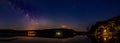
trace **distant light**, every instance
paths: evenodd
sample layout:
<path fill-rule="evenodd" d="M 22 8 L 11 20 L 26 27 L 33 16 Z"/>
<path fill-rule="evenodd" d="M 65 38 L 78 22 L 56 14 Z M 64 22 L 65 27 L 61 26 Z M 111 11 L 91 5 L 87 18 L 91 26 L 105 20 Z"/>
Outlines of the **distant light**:
<path fill-rule="evenodd" d="M 30 37 L 37 35 L 36 34 L 36 32 L 34 31 L 28 31 L 27 35 Z"/>
<path fill-rule="evenodd" d="M 107 31 L 105 28 L 104 32 L 108 32 Z"/>
<path fill-rule="evenodd" d="M 103 40 L 106 41 L 107 40 L 109 36 L 103 36 Z"/>
<path fill-rule="evenodd" d="M 105 42 L 107 39 L 107 38 L 103 38 Z"/>
<path fill-rule="evenodd" d="M 56 35 L 59 36 L 63 33 L 60 32 L 56 32 Z"/>
<path fill-rule="evenodd" d="M 61 28 L 67 28 L 69 27 L 65 25 L 61 25 Z"/>
<path fill-rule="evenodd" d="M 103 34 L 104 36 L 108 35 L 108 33 L 106 29 L 103 30 Z"/>

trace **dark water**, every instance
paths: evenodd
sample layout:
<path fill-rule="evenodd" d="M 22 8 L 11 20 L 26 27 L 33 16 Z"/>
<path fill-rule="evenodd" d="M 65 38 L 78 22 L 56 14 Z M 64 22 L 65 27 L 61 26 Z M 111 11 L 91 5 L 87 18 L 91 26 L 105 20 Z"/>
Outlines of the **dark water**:
<path fill-rule="evenodd" d="M 60 39 L 56 38 L 50 38 L 36 37 L 17 37 L 19 36 L 15 37 L 0 37 L 0 43 L 119 43 L 120 39 L 119 41 L 119 38 L 115 37 L 96 37 L 98 38 L 95 37 L 83 35 L 79 36 L 76 36 L 72 38 L 58 38 Z"/>

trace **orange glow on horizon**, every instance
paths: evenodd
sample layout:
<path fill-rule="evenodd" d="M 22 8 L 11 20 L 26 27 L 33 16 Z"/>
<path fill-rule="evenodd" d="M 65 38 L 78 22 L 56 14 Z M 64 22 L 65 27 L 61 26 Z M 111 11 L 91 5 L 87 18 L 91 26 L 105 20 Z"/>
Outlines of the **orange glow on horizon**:
<path fill-rule="evenodd" d="M 66 25 L 61 25 L 61 28 L 70 28 Z"/>

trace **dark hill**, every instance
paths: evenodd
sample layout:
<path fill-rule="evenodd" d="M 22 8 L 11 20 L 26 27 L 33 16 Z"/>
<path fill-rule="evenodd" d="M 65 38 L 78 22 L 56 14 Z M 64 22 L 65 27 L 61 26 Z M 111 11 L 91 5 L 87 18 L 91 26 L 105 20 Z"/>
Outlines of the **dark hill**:
<path fill-rule="evenodd" d="M 103 30 L 104 31 L 110 35 L 115 35 L 119 33 L 120 31 L 120 16 L 115 16 L 117 17 L 114 17 L 110 19 L 103 21 L 98 22 L 94 25 L 93 25 L 89 31 L 90 34 L 94 34 L 99 35 L 103 34 Z"/>

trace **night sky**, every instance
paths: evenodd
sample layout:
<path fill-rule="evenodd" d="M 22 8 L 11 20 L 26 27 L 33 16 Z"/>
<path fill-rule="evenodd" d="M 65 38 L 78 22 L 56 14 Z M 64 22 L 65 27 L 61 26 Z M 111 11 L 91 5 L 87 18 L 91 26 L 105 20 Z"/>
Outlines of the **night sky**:
<path fill-rule="evenodd" d="M 120 15 L 120 0 L 0 0 L 0 25 L 2 28 L 5 27 L 15 27 L 15 26 L 20 28 L 16 28 L 18 29 L 36 29 L 40 28 L 38 29 L 52 28 L 61 27 L 59 26 L 64 25 L 68 27 L 68 28 L 72 28 L 72 29 L 81 31 L 86 30 L 86 28 L 94 24 L 98 21 L 101 21 L 106 20 L 115 16 Z"/>

